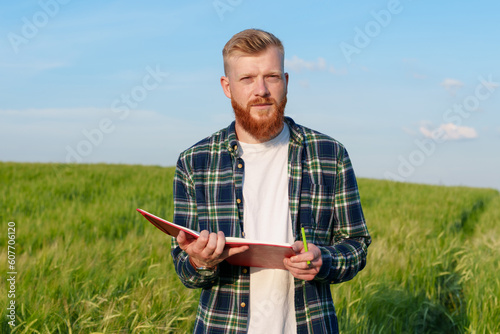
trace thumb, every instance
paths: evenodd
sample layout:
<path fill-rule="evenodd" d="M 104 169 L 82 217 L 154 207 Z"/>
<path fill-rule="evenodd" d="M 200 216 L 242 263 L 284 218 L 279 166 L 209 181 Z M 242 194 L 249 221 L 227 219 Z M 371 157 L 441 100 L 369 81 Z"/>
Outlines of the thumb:
<path fill-rule="evenodd" d="M 187 240 L 186 235 L 184 231 L 179 231 L 178 235 L 177 236 L 176 240 L 179 245 L 181 249 L 185 249 L 189 243 Z"/>
<path fill-rule="evenodd" d="M 299 253 L 304 249 L 304 245 L 302 241 L 296 241 L 292 246 L 293 251 L 297 252 L 295 253 Z"/>

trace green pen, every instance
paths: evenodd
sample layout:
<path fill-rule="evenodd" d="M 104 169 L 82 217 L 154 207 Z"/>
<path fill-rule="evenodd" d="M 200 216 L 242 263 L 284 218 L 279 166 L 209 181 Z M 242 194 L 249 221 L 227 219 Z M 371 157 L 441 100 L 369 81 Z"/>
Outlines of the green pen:
<path fill-rule="evenodd" d="M 301 227 L 302 239 L 303 239 L 304 249 L 307 253 L 308 252 L 308 248 L 306 238 L 305 231 L 303 227 Z M 310 261 L 308 259 L 307 264 L 310 265 Z"/>

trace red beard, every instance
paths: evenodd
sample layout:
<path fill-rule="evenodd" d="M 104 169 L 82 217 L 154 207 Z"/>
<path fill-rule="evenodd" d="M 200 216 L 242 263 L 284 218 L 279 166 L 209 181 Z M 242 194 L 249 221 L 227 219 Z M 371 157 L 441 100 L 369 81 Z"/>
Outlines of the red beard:
<path fill-rule="evenodd" d="M 278 105 L 275 99 L 271 98 L 258 98 L 249 102 L 245 108 L 232 99 L 231 102 L 237 123 L 248 133 L 256 139 L 262 142 L 270 140 L 277 136 L 282 128 L 284 120 L 284 112 L 287 101 L 287 97 L 285 96 Z M 263 103 L 272 103 L 274 110 L 269 116 L 264 119 L 256 119 L 250 115 L 250 107 L 255 104 L 261 104 Z"/>

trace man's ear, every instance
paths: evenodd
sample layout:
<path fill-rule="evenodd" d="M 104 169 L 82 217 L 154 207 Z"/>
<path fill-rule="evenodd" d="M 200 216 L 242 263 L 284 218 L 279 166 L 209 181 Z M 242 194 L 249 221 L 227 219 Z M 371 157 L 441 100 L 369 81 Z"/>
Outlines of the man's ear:
<path fill-rule="evenodd" d="M 223 90 L 225 95 L 229 98 L 231 98 L 231 96 L 229 80 L 226 76 L 222 76 L 220 80 L 221 84 Z"/>

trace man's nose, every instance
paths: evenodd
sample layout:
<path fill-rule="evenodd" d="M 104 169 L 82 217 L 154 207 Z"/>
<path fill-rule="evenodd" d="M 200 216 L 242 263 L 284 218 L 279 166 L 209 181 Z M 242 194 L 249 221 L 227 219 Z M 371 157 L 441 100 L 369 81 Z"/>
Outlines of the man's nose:
<path fill-rule="evenodd" d="M 255 85 L 256 85 L 254 92 L 255 95 L 263 97 L 271 95 L 270 94 L 267 85 L 264 78 L 258 78 L 256 81 Z"/>

